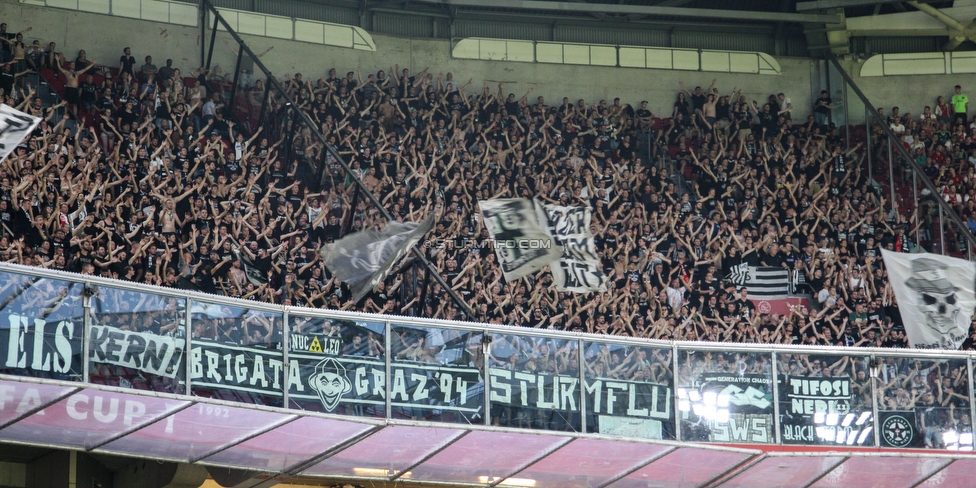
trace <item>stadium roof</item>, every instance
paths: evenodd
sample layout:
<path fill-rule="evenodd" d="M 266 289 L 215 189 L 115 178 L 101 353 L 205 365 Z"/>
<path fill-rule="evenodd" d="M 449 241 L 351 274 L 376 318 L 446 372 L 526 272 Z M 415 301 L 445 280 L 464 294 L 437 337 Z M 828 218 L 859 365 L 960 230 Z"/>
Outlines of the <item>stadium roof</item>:
<path fill-rule="evenodd" d="M 100 455 L 132 457 L 235 469 L 254 473 L 250 482 L 236 486 L 272 486 L 279 482 L 310 484 L 363 481 L 373 486 L 462 486 L 657 487 L 852 486 L 911 487 L 924 483 L 931 487 L 966 486 L 976 474 L 976 457 L 969 453 L 941 453 L 803 448 L 801 453 L 788 447 L 716 446 L 546 431 L 521 430 L 479 426 L 388 421 L 319 414 L 101 386 L 2 375 L 0 379 L 0 402 L 11 408 L 0 408 L 0 443 L 31 446 L 15 456 L 39 455 L 45 449 L 71 449 Z"/>

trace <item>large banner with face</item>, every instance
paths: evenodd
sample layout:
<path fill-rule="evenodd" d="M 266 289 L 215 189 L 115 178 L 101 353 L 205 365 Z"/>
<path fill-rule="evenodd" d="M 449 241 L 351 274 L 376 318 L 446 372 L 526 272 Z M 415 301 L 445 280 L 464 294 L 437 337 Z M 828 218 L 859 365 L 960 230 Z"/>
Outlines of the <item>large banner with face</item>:
<path fill-rule="evenodd" d="M 909 343 L 913 348 L 957 350 L 966 339 L 970 326 L 970 320 L 976 308 L 976 263 L 966 260 L 928 253 L 918 254 L 899 253 L 882 250 L 882 255 L 892 289 L 895 294 Z"/>
<path fill-rule="evenodd" d="M 43 318 L 27 313 L 16 313 L 5 311 L 0 314 L 0 371 L 9 374 L 70 380 L 79 380 L 82 373 L 83 318 Z"/>

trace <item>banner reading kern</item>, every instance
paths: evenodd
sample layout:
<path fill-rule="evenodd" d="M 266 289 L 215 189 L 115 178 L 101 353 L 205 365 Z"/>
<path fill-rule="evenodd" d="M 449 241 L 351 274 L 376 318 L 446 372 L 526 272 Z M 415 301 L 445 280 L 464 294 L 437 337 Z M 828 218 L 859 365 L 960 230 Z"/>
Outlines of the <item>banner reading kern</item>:
<path fill-rule="evenodd" d="M 6 372 L 17 371 L 14 374 L 61 379 L 79 379 L 82 372 L 81 356 L 82 352 L 83 324 L 81 319 L 66 319 L 49 321 L 28 315 L 13 313 L 1 313 L 0 318 L 0 371 Z"/>
<path fill-rule="evenodd" d="M 89 357 L 93 362 L 109 364 L 125 367 L 156 375 L 173 378 L 179 373 L 186 339 L 141 332 L 128 331 L 109 326 L 92 325 L 89 343 Z"/>

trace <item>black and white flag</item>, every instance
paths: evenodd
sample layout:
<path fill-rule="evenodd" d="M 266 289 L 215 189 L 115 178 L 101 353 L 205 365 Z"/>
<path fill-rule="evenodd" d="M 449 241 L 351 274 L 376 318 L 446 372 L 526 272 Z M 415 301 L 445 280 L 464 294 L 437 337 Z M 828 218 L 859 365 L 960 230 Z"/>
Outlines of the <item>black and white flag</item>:
<path fill-rule="evenodd" d="M 42 119 L 28 115 L 4 104 L 0 104 L 0 161 L 3 161 L 24 139 L 28 137 Z"/>
<path fill-rule="evenodd" d="M 478 202 L 484 223 L 490 234 L 505 280 L 512 281 L 533 273 L 558 260 L 563 254 L 562 249 L 553 241 L 544 222 L 540 222 L 540 216 L 531 200 L 525 199 L 497 199 Z"/>
<path fill-rule="evenodd" d="M 750 268 L 747 262 L 743 262 L 739 264 L 731 267 L 730 272 L 727 278 L 728 281 L 738 286 L 743 286 L 750 276 L 749 271 Z"/>
<path fill-rule="evenodd" d="M 780 267 L 754 267 L 744 262 L 732 267 L 726 281 L 734 284 L 738 288 L 744 287 L 748 289 L 750 298 L 772 300 L 788 298 L 791 285 L 790 271 L 786 268 Z"/>
<path fill-rule="evenodd" d="M 957 350 L 967 337 L 971 318 L 976 307 L 976 262 L 934 254 L 911 254 L 882 251 L 882 255 L 910 345 L 914 348 Z"/>
<path fill-rule="evenodd" d="M 590 207 L 573 207 L 553 205 L 545 205 L 535 202 L 538 209 L 544 212 L 548 223 L 550 234 L 557 245 L 562 248 L 562 254 L 556 262 L 551 263 L 550 268 L 557 290 L 580 293 L 593 292 L 605 292 L 607 279 L 603 272 L 596 248 L 593 236 L 590 231 L 591 211 Z"/>
<path fill-rule="evenodd" d="M 330 271 L 341 281 L 347 284 L 353 294 L 353 299 L 356 303 L 387 276 L 394 265 L 425 235 L 430 231 L 434 223 L 432 214 L 421 223 L 411 223 L 390 222 L 381 230 L 367 230 L 349 235 L 334 243 L 323 246 L 321 253 L 323 260 Z"/>

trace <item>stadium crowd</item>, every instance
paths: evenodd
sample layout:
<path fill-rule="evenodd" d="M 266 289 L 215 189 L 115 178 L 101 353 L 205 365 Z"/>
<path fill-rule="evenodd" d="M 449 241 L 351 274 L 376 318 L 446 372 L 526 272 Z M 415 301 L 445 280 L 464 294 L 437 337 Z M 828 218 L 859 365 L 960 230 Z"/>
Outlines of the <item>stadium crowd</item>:
<path fill-rule="evenodd" d="M 916 247 L 916 233 L 929 231 L 934 205 L 893 209 L 866 173 L 861 142 L 848 150 L 840 133 L 828 120 L 833 104 L 826 92 L 814 101 L 807 120 L 793 120 L 794 102 L 782 92 L 760 102 L 719 86 L 681 87 L 672 108 L 664 114 L 651 114 L 647 102 L 560 100 L 507 93 L 504 86 L 476 85 L 425 69 L 417 74 L 398 66 L 365 75 L 357 70 L 316 79 L 286 75 L 280 82 L 367 187 L 398 220 L 417 221 L 434 212 L 438 221 L 423 246 L 445 279 L 483 322 L 666 339 L 894 347 L 907 344 L 878 250 L 908 251 Z M 377 210 L 355 195 L 353 180 L 305 128 L 286 144 L 280 127 L 252 127 L 253 117 L 235 117 L 232 104 L 256 116 L 263 101 L 264 82 L 243 80 L 234 101 L 222 96 L 230 82 L 201 67 L 185 76 L 169 60 L 159 68 L 148 55 L 140 66 L 127 47 L 113 69 L 87 59 L 83 49 L 72 62 L 53 43 L 24 45 L 22 33 L 0 29 L 5 61 L 0 74 L 4 103 L 45 119 L 30 138 L 0 165 L 0 260 L 284 304 L 398 314 L 414 309 L 422 316 L 461 320 L 463 314 L 436 283 L 423 304 L 400 301 L 401 276 L 393 276 L 357 304 L 346 286 L 332 278 L 317 252 L 321 245 L 383 221 Z M 609 285 L 608 293 L 557 293 L 547 270 L 515 282 L 505 283 L 476 205 L 480 199 L 533 196 L 547 202 L 593 207 L 592 229 Z M 965 105 L 947 106 L 943 97 L 917 117 L 893 110 L 887 119 L 950 201 L 976 230 L 975 147 Z M 741 264 L 790 268 L 804 275 L 819 305 L 780 315 L 760 314 L 745 290 L 724 281 L 734 266 Z M 46 107 L 24 75 L 46 67 L 46 81 L 63 85 L 64 101 Z M 326 162 L 321 187 L 316 186 L 302 169 L 319 160 Z M 271 93 L 264 113 L 275 113 L 285 101 Z"/>

